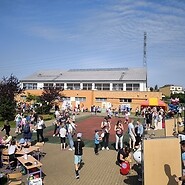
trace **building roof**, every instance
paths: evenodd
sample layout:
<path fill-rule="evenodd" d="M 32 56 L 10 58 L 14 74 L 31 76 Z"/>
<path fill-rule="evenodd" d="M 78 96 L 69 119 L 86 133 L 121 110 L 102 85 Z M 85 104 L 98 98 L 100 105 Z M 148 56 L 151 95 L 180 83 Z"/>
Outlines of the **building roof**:
<path fill-rule="evenodd" d="M 48 82 L 52 81 L 52 82 L 73 81 L 146 81 L 146 68 L 130 68 L 132 69 L 126 68 L 104 68 L 100 69 L 71 69 L 66 71 L 60 70 L 45 70 L 37 72 L 27 77 L 22 79 L 21 82 Z"/>

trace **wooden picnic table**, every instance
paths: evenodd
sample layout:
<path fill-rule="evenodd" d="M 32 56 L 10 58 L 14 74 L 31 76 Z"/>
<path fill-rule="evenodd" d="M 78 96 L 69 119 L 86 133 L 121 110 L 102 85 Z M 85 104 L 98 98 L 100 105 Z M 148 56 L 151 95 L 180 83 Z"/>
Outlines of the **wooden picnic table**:
<path fill-rule="evenodd" d="M 28 177 L 31 175 L 33 175 L 39 173 L 40 173 L 40 178 L 42 177 L 42 173 L 41 166 L 42 168 L 42 163 L 34 158 L 33 156 L 29 155 L 28 154 L 26 159 L 25 156 L 17 157 L 17 160 L 25 167 L 27 171 Z"/>

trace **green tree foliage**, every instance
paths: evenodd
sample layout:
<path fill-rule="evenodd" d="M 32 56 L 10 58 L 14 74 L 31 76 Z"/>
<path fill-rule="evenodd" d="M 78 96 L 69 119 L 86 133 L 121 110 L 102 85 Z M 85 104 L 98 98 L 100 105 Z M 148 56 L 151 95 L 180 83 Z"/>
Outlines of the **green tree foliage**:
<path fill-rule="evenodd" d="M 176 99 L 174 98 L 179 98 L 179 102 L 181 103 L 185 103 L 185 94 L 181 93 L 177 94 L 171 94 L 171 98 Z"/>
<path fill-rule="evenodd" d="M 15 115 L 16 109 L 16 103 L 15 96 L 23 91 L 21 90 L 18 79 L 14 76 L 12 74 L 9 78 L 5 77 L 3 77 L 2 81 L 0 83 L 0 114 L 3 120 L 7 119 L 9 120 L 13 120 Z"/>
<path fill-rule="evenodd" d="M 153 87 L 150 87 L 150 91 L 153 92 L 154 91 Z"/>
<path fill-rule="evenodd" d="M 160 91 L 159 90 L 158 85 L 155 85 L 154 90 L 156 92 Z"/>
<path fill-rule="evenodd" d="M 62 91 L 53 87 L 48 87 L 50 88 L 45 88 L 41 96 L 40 97 L 40 101 L 42 104 L 42 106 L 38 107 L 37 112 L 39 113 L 43 113 L 48 114 L 53 105 L 53 102 L 57 99 L 61 98 L 61 94 L 59 93 Z M 63 94 L 62 97 L 64 97 Z"/>
<path fill-rule="evenodd" d="M 60 97 L 60 91 L 62 91 L 53 87 L 48 87 L 50 88 L 45 88 L 40 98 L 42 102 L 48 102 L 50 104 L 56 99 L 59 97 Z"/>
<path fill-rule="evenodd" d="M 33 95 L 29 93 L 28 94 L 27 98 L 26 96 L 26 101 L 31 102 L 32 100 L 36 102 L 38 102 L 40 99 L 40 97 L 35 95 Z"/>

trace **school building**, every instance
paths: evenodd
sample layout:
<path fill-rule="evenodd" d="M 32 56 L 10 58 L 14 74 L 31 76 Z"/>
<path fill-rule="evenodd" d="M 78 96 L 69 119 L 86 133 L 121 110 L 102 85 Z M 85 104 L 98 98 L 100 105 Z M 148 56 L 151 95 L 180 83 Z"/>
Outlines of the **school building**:
<path fill-rule="evenodd" d="M 54 87 L 61 90 L 61 93 L 66 97 L 59 103 L 70 103 L 73 107 L 80 105 L 80 107 L 86 108 L 90 109 L 92 105 L 99 106 L 103 110 L 110 107 L 117 108 L 121 105 L 125 105 L 131 107 L 134 112 L 136 107 L 140 106 L 141 102 L 154 97 L 162 100 L 162 92 L 149 92 L 147 88 L 147 73 L 146 68 L 102 68 L 100 69 L 71 69 L 66 71 L 58 70 L 53 70 L 43 71 L 37 72 L 25 78 L 20 81 L 21 87 L 25 89 L 25 93 L 19 96 L 20 101 L 25 101 L 25 98 L 29 93 L 33 95 L 41 95 L 44 88 Z"/>

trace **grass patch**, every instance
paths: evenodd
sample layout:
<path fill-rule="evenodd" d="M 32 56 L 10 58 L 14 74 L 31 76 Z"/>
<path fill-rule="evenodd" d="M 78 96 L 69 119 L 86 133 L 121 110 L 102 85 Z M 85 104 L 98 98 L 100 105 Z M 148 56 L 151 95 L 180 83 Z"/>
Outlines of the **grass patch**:
<path fill-rule="evenodd" d="M 44 121 L 48 121 L 54 119 L 54 114 L 44 114 L 43 116 L 42 114 Z M 16 125 L 15 121 L 9 121 L 11 128 L 15 128 L 16 126 Z M 1 117 L 0 122 L 0 127 L 3 127 L 4 126 L 4 122 Z"/>
<path fill-rule="evenodd" d="M 15 124 L 16 126 L 15 121 L 9 121 L 9 123 L 11 127 L 11 128 L 15 128 Z M 3 127 L 4 125 L 4 121 L 1 120 L 0 123 L 0 127 Z"/>
<path fill-rule="evenodd" d="M 44 115 L 41 116 L 43 116 L 43 120 L 46 121 L 48 121 L 54 119 L 54 114 L 48 114 Z"/>

